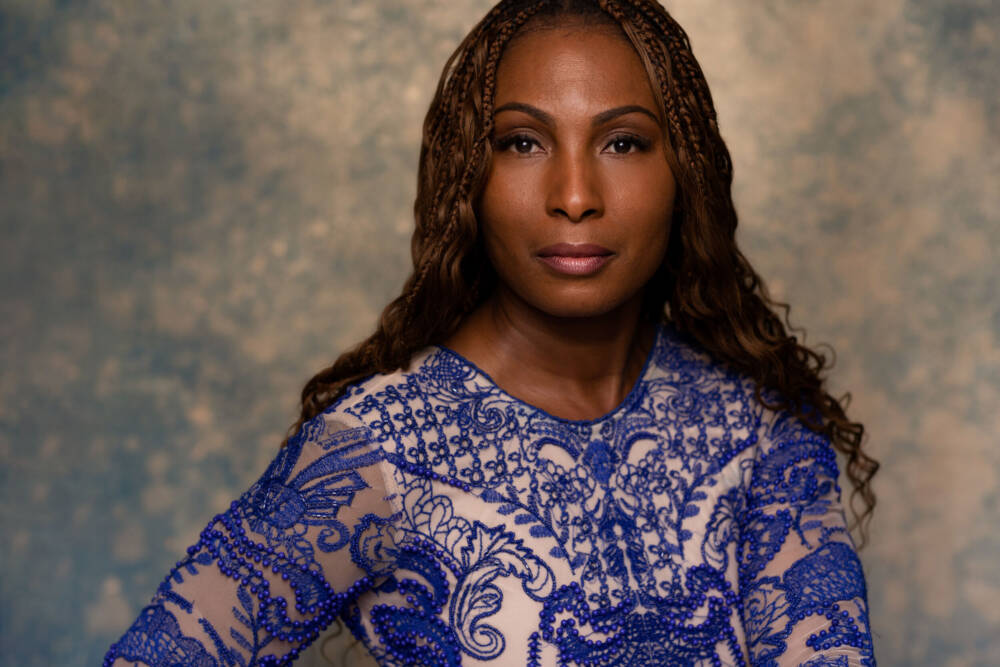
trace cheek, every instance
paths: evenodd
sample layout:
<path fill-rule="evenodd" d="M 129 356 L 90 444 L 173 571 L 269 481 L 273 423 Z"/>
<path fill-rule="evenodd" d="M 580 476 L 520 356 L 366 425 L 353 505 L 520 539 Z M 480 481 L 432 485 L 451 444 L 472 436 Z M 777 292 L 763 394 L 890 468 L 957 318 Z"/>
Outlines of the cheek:
<path fill-rule="evenodd" d="M 484 215 L 480 220 L 481 237 L 486 260 L 503 283 L 508 282 L 519 274 L 524 272 L 516 267 L 522 254 L 518 252 L 516 234 L 505 224 L 505 220 L 496 216 L 488 217 L 484 207 Z"/>
<path fill-rule="evenodd" d="M 512 255 L 507 242 L 507 238 L 502 229 L 498 229 L 496 224 L 488 223 L 484 221 L 482 224 L 482 230 L 483 246 L 485 250 L 486 256 L 491 265 L 502 274 L 504 266 L 509 263 L 508 257 Z"/>
<path fill-rule="evenodd" d="M 658 193 L 655 200 L 656 218 L 660 221 L 656 226 L 656 235 L 660 245 L 661 254 L 665 254 L 673 222 L 674 212 L 676 204 L 677 190 L 676 182 L 669 167 L 661 181 L 656 185 L 652 191 Z"/>
<path fill-rule="evenodd" d="M 644 257 L 645 262 L 653 262 L 658 266 L 665 253 L 669 238 L 674 206 L 674 189 L 672 181 L 660 180 L 649 184 L 648 188 L 638 192 L 634 190 L 627 200 L 621 201 L 623 218 L 632 223 L 633 239 L 633 249 Z M 651 197 L 650 192 L 658 193 Z M 642 191 L 642 196 L 637 195 Z"/>
<path fill-rule="evenodd" d="M 527 212 L 530 208 L 524 188 L 508 179 L 498 178 L 491 176 L 481 196 L 477 211 L 480 230 L 487 253 L 492 260 L 501 259 L 512 254 L 522 245 L 528 242 L 529 231 L 521 221 L 528 219 Z"/>

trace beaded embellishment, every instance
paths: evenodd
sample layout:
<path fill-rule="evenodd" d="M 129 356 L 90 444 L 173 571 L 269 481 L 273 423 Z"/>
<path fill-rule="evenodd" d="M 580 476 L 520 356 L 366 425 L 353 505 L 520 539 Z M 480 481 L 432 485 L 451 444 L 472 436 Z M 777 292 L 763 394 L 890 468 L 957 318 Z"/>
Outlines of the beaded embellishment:
<path fill-rule="evenodd" d="M 381 665 L 527 664 L 532 665 L 779 665 L 788 651 L 803 656 L 800 665 L 874 665 L 863 572 L 845 527 L 838 496 L 836 455 L 828 442 L 791 417 L 761 409 L 750 383 L 713 363 L 668 328 L 661 328 L 641 376 L 622 405 L 598 420 L 562 420 L 509 396 L 475 365 L 443 347 L 425 351 L 409 371 L 369 379 L 352 387 L 336 406 L 305 426 L 252 489 L 210 524 L 161 586 L 157 596 L 104 661 L 110 666 L 118 656 L 141 664 L 288 665 L 338 616 Z M 194 613 L 190 599 L 200 577 L 221 577 L 232 581 L 232 614 L 200 621 L 199 639 L 182 632 L 178 619 Z M 391 512 L 354 512 L 357 494 L 375 492 L 392 499 Z M 346 585 L 331 586 L 343 563 L 363 574 Z M 346 431 L 329 432 L 329 420 L 355 425 Z M 305 447 L 316 460 L 300 469 Z"/>

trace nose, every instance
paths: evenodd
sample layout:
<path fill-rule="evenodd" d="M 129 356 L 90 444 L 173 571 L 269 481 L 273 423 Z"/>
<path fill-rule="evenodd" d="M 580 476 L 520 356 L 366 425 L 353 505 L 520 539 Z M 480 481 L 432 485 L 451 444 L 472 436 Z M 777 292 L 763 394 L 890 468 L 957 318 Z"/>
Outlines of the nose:
<path fill-rule="evenodd" d="M 563 217 L 573 222 L 579 222 L 592 217 L 600 217 L 603 213 L 603 199 L 600 186 L 599 175 L 592 160 L 583 152 L 566 151 L 556 156 L 550 163 L 551 165 L 548 176 L 547 211 L 550 216 Z"/>

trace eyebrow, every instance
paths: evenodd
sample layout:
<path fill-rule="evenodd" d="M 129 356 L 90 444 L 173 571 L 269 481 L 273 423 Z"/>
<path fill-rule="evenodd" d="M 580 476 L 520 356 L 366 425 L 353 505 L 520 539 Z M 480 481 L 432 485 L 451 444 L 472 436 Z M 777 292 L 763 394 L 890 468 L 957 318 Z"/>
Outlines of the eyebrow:
<path fill-rule="evenodd" d="M 642 113 L 648 116 L 658 124 L 661 122 L 655 113 L 640 105 L 631 104 L 617 107 L 603 111 L 594 116 L 592 120 L 592 126 L 598 126 L 608 122 L 620 116 L 632 113 Z M 538 108 L 528 104 L 517 102 L 511 102 L 498 107 L 494 112 L 494 116 L 504 111 L 519 111 L 535 118 L 541 122 L 550 126 L 555 125 L 555 119 L 548 113 Z"/>

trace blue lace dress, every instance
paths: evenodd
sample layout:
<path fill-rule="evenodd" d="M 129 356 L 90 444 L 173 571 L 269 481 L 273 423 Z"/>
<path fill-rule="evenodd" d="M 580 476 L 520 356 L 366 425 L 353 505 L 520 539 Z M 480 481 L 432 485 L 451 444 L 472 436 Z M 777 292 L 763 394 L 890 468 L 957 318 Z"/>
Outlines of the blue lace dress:
<path fill-rule="evenodd" d="M 863 571 L 845 527 L 835 454 L 829 443 L 790 417 L 763 409 L 754 399 L 752 383 L 722 369 L 668 328 L 661 327 L 642 374 L 620 407 L 591 422 L 559 419 L 505 394 L 484 372 L 452 351 L 434 346 L 416 355 L 409 369 L 359 382 L 334 406 L 303 426 L 254 486 L 209 524 L 165 579 L 152 601 L 106 656 L 105 665 L 277 665 L 293 662 L 339 618 L 379 665 L 843 665 L 874 665 Z"/>

